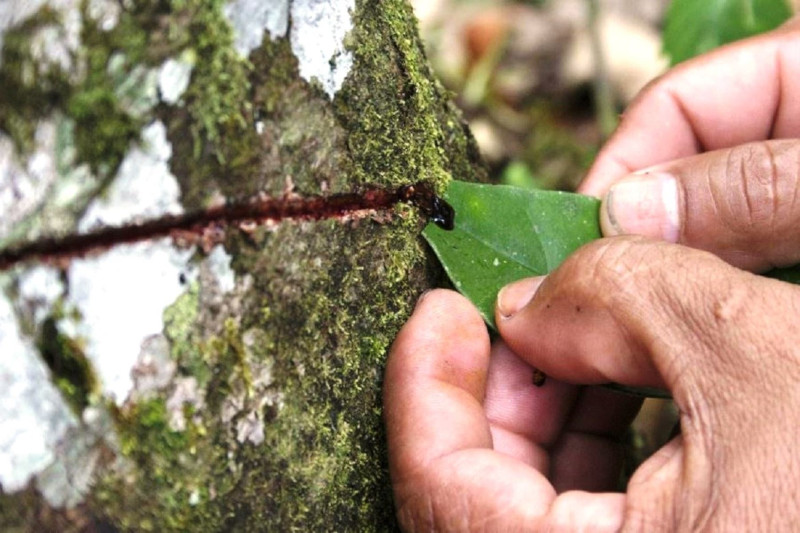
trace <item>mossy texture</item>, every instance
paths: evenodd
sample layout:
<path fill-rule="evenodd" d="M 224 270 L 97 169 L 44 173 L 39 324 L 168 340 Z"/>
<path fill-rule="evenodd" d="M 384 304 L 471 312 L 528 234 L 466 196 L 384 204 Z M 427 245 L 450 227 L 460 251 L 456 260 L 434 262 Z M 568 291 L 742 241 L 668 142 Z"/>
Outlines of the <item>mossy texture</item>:
<path fill-rule="evenodd" d="M 386 352 L 421 291 L 437 283 L 441 274 L 419 235 L 426 222 L 416 209 L 404 205 L 380 217 L 281 224 L 247 233 L 229 228 L 224 241 L 237 281 L 234 291 L 223 293 L 203 270 L 184 295 L 164 312 L 165 333 L 176 370 L 168 385 L 117 408 L 109 406 L 118 432 L 79 515 L 95 523 L 138 531 L 384 531 L 396 529 L 386 462 L 380 394 Z M 141 120 L 158 117 L 166 124 L 173 151 L 169 166 L 179 181 L 185 210 L 205 205 L 214 194 L 237 200 L 264 192 L 279 196 L 289 186 L 302 195 L 358 189 L 366 184 L 392 186 L 428 180 L 441 190 L 450 179 L 479 180 L 483 177 L 472 138 L 428 66 L 410 7 L 400 0 L 357 1 L 347 45 L 356 62 L 332 102 L 319 85 L 302 80 L 288 38 L 266 39 L 245 61 L 234 54 L 231 31 L 221 14 L 222 1 L 177 0 L 154 3 L 129 16 L 140 31 L 131 29 L 129 60 L 149 64 L 191 47 L 199 58 L 189 87 L 178 105 L 158 104 L 146 116 L 122 121 L 108 89 L 96 95 L 49 80 L 62 94 L 53 105 L 75 119 L 77 132 L 90 120 L 98 122 L 94 131 L 105 140 L 105 124 L 127 136 Z M 103 141 L 94 152 L 80 148 L 84 133 L 75 133 L 79 151 L 111 168 L 121 159 L 116 145 Z M 19 101 L 0 98 L 0 126 L 25 144 L 24 129 L 12 132 L 9 106 Z M 86 53 L 101 63 L 107 40 L 88 39 Z M 98 115 L 89 117 L 74 109 L 84 99 Z M 0 497 L 0 511 L 9 508 L 8 497 Z M 24 105 L 14 112 L 34 113 Z"/>

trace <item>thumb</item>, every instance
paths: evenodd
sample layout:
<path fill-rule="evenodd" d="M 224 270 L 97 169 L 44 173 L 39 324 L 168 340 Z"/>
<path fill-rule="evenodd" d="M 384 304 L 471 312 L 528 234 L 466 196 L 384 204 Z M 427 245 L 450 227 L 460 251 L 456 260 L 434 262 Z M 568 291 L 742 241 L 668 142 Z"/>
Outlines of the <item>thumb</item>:
<path fill-rule="evenodd" d="M 515 354 L 557 380 L 586 384 L 614 382 L 624 385 L 669 388 L 679 408 L 686 412 L 702 393 L 706 405 L 720 399 L 727 403 L 738 392 L 749 394 L 750 408 L 761 394 L 796 388 L 795 380 L 765 388 L 764 370 L 780 377 L 797 374 L 797 358 L 781 354 L 795 353 L 799 335 L 793 323 L 794 311 L 800 304 L 800 287 L 742 272 L 706 252 L 636 237 L 597 240 L 579 249 L 545 278 L 530 278 L 508 286 L 499 293 L 496 314 L 499 333 Z"/>
<path fill-rule="evenodd" d="M 605 236 L 628 234 L 642 235 L 709 251 L 735 266 L 754 271 L 764 271 L 776 266 L 788 266 L 800 262 L 800 171 L 800 140 L 773 140 L 747 144 L 680 159 L 633 173 L 614 183 L 604 197 L 601 209 L 601 226 Z"/>

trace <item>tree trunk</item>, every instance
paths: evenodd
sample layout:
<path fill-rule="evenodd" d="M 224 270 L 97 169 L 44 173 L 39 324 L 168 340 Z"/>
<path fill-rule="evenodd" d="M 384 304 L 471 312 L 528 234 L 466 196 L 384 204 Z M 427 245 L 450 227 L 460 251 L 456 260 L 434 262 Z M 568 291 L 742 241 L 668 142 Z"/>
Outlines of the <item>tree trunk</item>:
<path fill-rule="evenodd" d="M 418 235 L 427 218 L 414 207 L 403 203 L 383 212 L 292 222 L 239 221 L 195 227 L 127 244 L 95 246 L 91 253 L 28 258 L 0 272 L 0 530 L 154 530 L 382 531 L 396 528 L 385 457 L 380 390 L 386 351 L 421 291 L 438 281 L 439 271 Z M 265 194 L 280 199 L 428 182 L 440 191 L 449 179 L 481 179 L 474 142 L 428 66 L 410 9 L 402 0 L 232 0 L 54 0 L 0 1 L 0 254 L 30 242 L 208 208 Z"/>

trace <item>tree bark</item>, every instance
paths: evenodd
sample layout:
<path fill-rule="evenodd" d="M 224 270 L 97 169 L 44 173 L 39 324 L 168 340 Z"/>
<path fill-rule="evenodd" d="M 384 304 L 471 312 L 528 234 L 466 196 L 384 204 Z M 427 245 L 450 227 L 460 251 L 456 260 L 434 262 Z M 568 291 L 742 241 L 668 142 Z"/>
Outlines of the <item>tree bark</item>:
<path fill-rule="evenodd" d="M 231 224 L 111 247 L 82 257 L 26 261 L 0 273 L 0 529 L 183 531 L 390 530 L 396 528 L 385 457 L 380 391 L 385 353 L 421 291 L 437 282 L 441 273 L 418 235 L 427 220 L 415 207 L 401 204 L 386 212 L 317 221 Z M 0 3 L 0 210 L 0 252 L 28 242 L 179 213 L 258 196 L 318 195 L 427 181 L 440 191 L 450 179 L 482 180 L 475 143 L 428 66 L 410 8 L 403 1 L 247 0 L 173 0 L 125 2 L 110 0 L 13 1 Z"/>

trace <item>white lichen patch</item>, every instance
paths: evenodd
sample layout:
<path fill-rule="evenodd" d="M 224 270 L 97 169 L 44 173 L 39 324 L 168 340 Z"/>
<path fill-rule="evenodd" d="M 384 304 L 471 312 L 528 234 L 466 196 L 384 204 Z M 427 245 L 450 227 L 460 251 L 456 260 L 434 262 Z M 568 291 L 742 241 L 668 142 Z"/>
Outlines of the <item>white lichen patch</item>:
<path fill-rule="evenodd" d="M 122 7 L 118 1 L 108 0 L 88 0 L 87 7 L 87 13 L 90 18 L 95 21 L 101 30 L 107 32 L 112 30 L 118 23 Z"/>
<path fill-rule="evenodd" d="M 38 357 L 31 341 L 22 335 L 11 305 L 4 295 L 0 294 L 0 419 L 3 425 L 0 434 L 0 484 L 4 493 L 13 493 L 26 487 L 32 477 L 53 463 L 56 455 L 56 449 L 64 439 L 69 428 L 76 426 L 77 421 L 57 390 L 50 380 L 48 370 Z"/>
<path fill-rule="evenodd" d="M 2 48 L 2 43 L 5 32 L 23 22 L 32 16 L 44 5 L 47 0 L 5 0 L 0 3 L 0 48 Z"/>
<path fill-rule="evenodd" d="M 56 152 L 56 125 L 54 121 L 43 121 L 38 126 L 35 133 L 35 150 L 24 163 L 19 159 L 11 139 L 0 132 L 0 211 L 3 215 L 0 219 L 0 239 L 8 237 L 12 229 L 40 206 L 44 201 L 49 190 L 57 179 L 55 150 Z"/>
<path fill-rule="evenodd" d="M 36 487 L 48 503 L 55 508 L 74 507 L 82 501 L 90 487 L 96 465 L 100 457 L 100 450 L 93 446 L 96 440 L 91 439 L 84 445 L 76 448 L 78 440 L 86 437 L 77 431 L 69 437 L 72 441 L 64 454 L 64 460 L 55 461 L 36 477 Z"/>
<path fill-rule="evenodd" d="M 241 337 L 245 351 L 245 362 L 250 380 L 243 379 L 241 374 L 232 381 L 232 392 L 226 396 L 221 408 L 221 419 L 224 424 L 233 424 L 237 443 L 242 444 L 248 442 L 254 445 L 260 445 L 264 440 L 264 414 L 268 406 L 279 412 L 283 409 L 284 401 L 283 393 L 274 386 L 273 366 L 274 362 L 270 357 L 258 356 L 255 352 L 270 344 L 263 331 L 254 328 L 245 332 Z"/>
<path fill-rule="evenodd" d="M 190 406 L 195 413 L 199 413 L 203 408 L 205 404 L 204 392 L 200 387 L 195 377 L 188 376 L 175 379 L 174 388 L 167 400 L 166 405 L 169 427 L 174 431 L 185 431 L 187 427 L 187 422 L 185 414 L 185 407 Z"/>
<path fill-rule="evenodd" d="M 55 24 L 47 25 L 36 30 L 31 37 L 31 53 L 37 64 L 38 73 L 44 75 L 56 68 L 67 74 L 73 83 L 79 82 L 85 73 L 82 68 L 78 68 L 74 61 L 80 44 L 81 17 L 77 4 L 63 11 L 61 24 Z"/>
<path fill-rule="evenodd" d="M 34 74 L 45 74 L 57 68 L 73 82 L 79 81 L 86 72 L 81 65 L 75 63 L 81 43 L 80 34 L 82 28 L 81 5 L 80 0 L 4 0 L 0 2 L 0 49 L 2 49 L 5 33 L 38 13 L 45 5 L 50 12 L 56 15 L 57 22 L 40 26 L 30 36 L 30 51 L 34 64 L 23 64 L 21 73 L 24 79 L 32 80 Z M 3 60 L 0 56 L 0 67 Z"/>
<path fill-rule="evenodd" d="M 78 311 L 80 316 L 77 320 L 65 319 L 60 322 L 61 330 L 74 338 L 82 338 L 86 346 L 86 355 L 91 361 L 101 383 L 102 392 L 120 404 L 126 399 L 133 386 L 131 371 L 138 360 L 144 342 L 151 336 L 161 334 L 163 327 L 163 310 L 178 298 L 185 288 L 181 281 L 181 276 L 194 250 L 178 250 L 168 238 L 117 246 L 98 256 L 73 260 L 67 272 L 68 286 L 67 306 Z"/>
<path fill-rule="evenodd" d="M 355 8 L 355 0 L 235 0 L 225 5 L 224 11 L 233 28 L 235 47 L 241 55 L 246 56 L 262 43 L 266 30 L 273 40 L 285 37 L 288 30 L 292 51 L 298 59 L 300 76 L 309 82 L 316 80 L 331 99 L 338 92 L 353 64 L 353 55 L 345 48 L 344 40 L 348 32 L 353 28 L 352 13 Z"/>
<path fill-rule="evenodd" d="M 199 304 L 201 308 L 214 310 L 218 315 L 214 322 L 214 326 L 208 325 L 209 331 L 222 332 L 224 317 L 239 317 L 242 312 L 242 298 L 252 286 L 253 281 L 251 276 L 246 275 L 237 279 L 231 265 L 231 256 L 227 254 L 222 246 L 218 244 L 209 250 L 209 254 L 200 264 L 198 279 L 200 290 L 200 297 Z"/>
<path fill-rule="evenodd" d="M 161 216 L 165 214 L 177 214 L 182 212 L 179 184 L 169 168 L 168 163 L 173 151 L 166 137 L 166 128 L 162 122 L 156 120 L 142 131 L 142 145 L 132 148 L 124 159 L 112 184 L 106 194 L 92 202 L 78 225 L 78 230 L 84 232 L 99 226 L 110 225 L 119 225 L 142 219 Z"/>
<path fill-rule="evenodd" d="M 100 183 L 86 164 L 76 165 L 76 153 L 73 140 L 74 122 L 57 114 L 38 123 L 35 134 L 33 153 L 22 159 L 16 152 L 11 139 L 0 133 L 0 211 L 3 215 L 0 219 L 0 243 L 36 238 L 74 225 L 77 213 L 84 210 L 88 198 Z"/>
<path fill-rule="evenodd" d="M 234 32 L 234 44 L 236 49 L 242 56 L 246 56 L 262 43 L 265 29 L 269 34 L 272 40 L 285 37 L 288 28 L 289 12 L 289 0 L 232 0 L 224 6 L 224 13 L 232 25 Z"/>
<path fill-rule="evenodd" d="M 108 413 L 105 409 L 97 407 L 88 407 L 82 412 L 82 425 L 69 428 L 66 435 L 55 447 L 55 461 L 36 477 L 36 487 L 50 505 L 57 508 L 74 506 L 80 503 L 88 492 L 94 477 L 94 473 L 102 453 L 101 444 L 110 445 L 115 441 L 112 422 Z"/>
<path fill-rule="evenodd" d="M 158 86 L 159 70 L 155 68 L 148 68 L 142 65 L 138 65 L 129 70 L 128 60 L 123 53 L 115 53 L 109 58 L 107 69 L 108 75 L 114 86 L 114 93 L 118 100 L 119 106 L 131 116 L 137 118 L 145 118 L 158 102 Z"/>
<path fill-rule="evenodd" d="M 17 304 L 24 316 L 30 320 L 37 326 L 51 313 L 53 304 L 64 293 L 64 285 L 59 275 L 59 271 L 54 268 L 45 266 L 35 266 L 22 272 L 18 278 L 18 293 Z"/>
<path fill-rule="evenodd" d="M 158 91 L 162 101 L 170 105 L 178 103 L 182 95 L 188 87 L 196 60 L 196 55 L 193 51 L 187 50 L 177 58 L 171 58 L 165 61 L 158 70 Z"/>
<path fill-rule="evenodd" d="M 309 82 L 316 79 L 321 85 L 331 99 L 341 87 L 353 64 L 353 55 L 344 46 L 344 39 L 353 26 L 351 14 L 355 6 L 353 0 L 294 0 L 291 4 L 291 25 L 290 38 L 292 49 L 298 59 L 300 75 Z"/>
<path fill-rule="evenodd" d="M 134 386 L 134 390 L 128 399 L 135 402 L 149 398 L 169 385 L 177 369 L 177 365 L 170 355 L 170 347 L 169 342 L 164 335 L 152 335 L 144 341 L 137 361 L 131 371 Z"/>
<path fill-rule="evenodd" d="M 262 418 L 256 411 L 250 411 L 243 417 L 238 420 L 236 425 L 237 435 L 236 439 L 240 444 L 248 441 L 255 445 L 261 444 L 264 440 L 264 423 Z"/>
<path fill-rule="evenodd" d="M 206 259 L 210 272 L 216 280 L 219 290 L 223 293 L 227 293 L 231 291 L 235 288 L 235 274 L 231 267 L 231 263 L 232 257 L 227 253 L 222 245 L 217 245 L 212 250 Z"/>
<path fill-rule="evenodd" d="M 75 17 L 73 13 L 78 13 L 79 0 L 1 0 L 0 5 L 0 51 L 3 47 L 5 33 L 35 15 L 45 4 L 53 11 L 61 15 L 62 19 L 71 24 Z M 50 42 L 55 47 L 52 55 L 57 56 L 61 55 L 56 50 L 60 50 L 67 43 Z M 50 50 L 45 50 L 45 55 L 50 55 Z M 2 66 L 2 59 L 0 55 L 0 66 Z M 74 27 L 70 33 L 74 33 Z"/>

